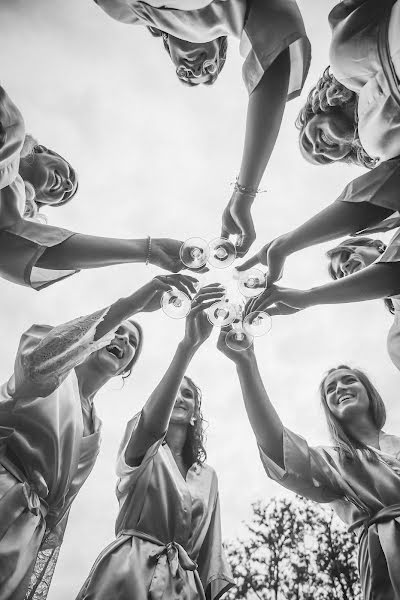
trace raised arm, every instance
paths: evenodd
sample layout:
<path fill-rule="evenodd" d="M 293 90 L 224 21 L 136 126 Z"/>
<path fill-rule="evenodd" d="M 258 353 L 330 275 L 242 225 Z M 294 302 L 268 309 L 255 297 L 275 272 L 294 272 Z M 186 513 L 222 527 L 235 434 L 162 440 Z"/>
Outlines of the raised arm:
<path fill-rule="evenodd" d="M 225 291 L 218 283 L 203 287 L 194 298 L 191 311 L 187 317 L 184 337 L 178 345 L 172 360 L 166 372 L 142 409 L 141 418 L 137 427 L 133 433 L 126 449 L 125 456 L 126 462 L 132 466 L 138 465 L 153 441 L 160 439 L 166 432 L 177 394 L 184 375 L 194 355 L 202 344 L 209 336 L 212 330 L 212 326 L 204 310 L 223 297 Z"/>
<path fill-rule="evenodd" d="M 384 298 L 400 294 L 400 262 L 378 262 L 344 278 L 306 290 L 300 290 L 274 286 L 266 290 L 249 304 L 247 312 L 266 310 L 271 314 L 287 314 L 316 305 L 350 303 Z M 286 310 L 290 306 L 294 311 Z"/>
<path fill-rule="evenodd" d="M 56 327 L 37 326 L 23 342 L 17 355 L 16 366 L 15 394 L 21 396 L 32 395 L 33 387 L 37 396 L 46 396 L 57 387 L 70 371 L 83 361 L 91 353 L 109 343 L 116 329 L 122 321 L 139 312 L 145 311 L 149 312 L 160 308 L 160 299 L 163 292 L 175 287 L 190 295 L 195 292 L 194 278 L 181 275 L 157 276 L 147 284 L 129 296 L 118 300 L 110 306 Z"/>
<path fill-rule="evenodd" d="M 237 248 L 238 256 L 244 256 L 255 239 L 255 231 L 250 211 L 258 187 L 275 145 L 282 119 L 287 96 L 290 72 L 289 49 L 282 52 L 265 72 L 262 78 L 250 96 L 248 106 L 244 146 L 241 165 L 236 188 L 223 214 L 221 236 L 227 238 L 231 234 L 240 234 L 240 240 Z"/>
<path fill-rule="evenodd" d="M 266 391 L 260 375 L 253 347 L 243 351 L 236 351 L 229 348 L 226 343 L 226 331 L 221 331 L 218 341 L 218 349 L 235 363 L 247 414 L 258 444 L 271 459 L 282 468 L 284 468 L 283 451 L 283 425 Z"/>

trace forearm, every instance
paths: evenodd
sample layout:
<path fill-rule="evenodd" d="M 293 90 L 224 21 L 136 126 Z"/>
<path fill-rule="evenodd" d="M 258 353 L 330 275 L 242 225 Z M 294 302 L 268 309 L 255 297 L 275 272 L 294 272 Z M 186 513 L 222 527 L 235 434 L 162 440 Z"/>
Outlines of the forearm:
<path fill-rule="evenodd" d="M 148 446 L 152 440 L 158 439 L 166 432 L 175 402 L 182 380 L 193 357 L 195 350 L 182 341 L 178 346 L 170 365 L 161 380 L 148 399 L 142 410 L 142 418 L 137 429 L 128 444 L 126 451 L 126 459 L 128 463 L 135 464 L 136 460 L 144 455 Z"/>
<path fill-rule="evenodd" d="M 276 462 L 279 466 L 283 467 L 283 425 L 278 415 L 269 398 L 262 381 L 254 354 L 250 359 L 238 363 L 237 370 L 245 406 L 251 426 L 256 437 L 258 443 L 270 458 Z"/>
<path fill-rule="evenodd" d="M 124 263 L 145 262 L 147 249 L 147 239 L 141 239 L 136 240 L 130 239 L 121 239 L 101 237 L 79 234 L 75 234 L 58 245 L 47 248 L 37 262 L 37 266 L 43 268 L 56 270 L 73 269 L 88 269 Z"/>
<path fill-rule="evenodd" d="M 311 246 L 352 234 L 362 229 L 380 222 L 392 213 L 390 210 L 367 202 L 356 203 L 340 201 L 335 201 L 316 215 L 292 231 L 282 236 L 286 254 L 290 254 Z"/>
<path fill-rule="evenodd" d="M 313 288 L 307 294 L 310 301 L 310 305 L 347 303 L 378 299 L 400 294 L 400 262 L 394 262 L 392 263 L 377 263 L 365 268 L 358 272 L 331 283 Z"/>
<path fill-rule="evenodd" d="M 290 65 L 289 50 L 284 50 L 265 73 L 257 86 L 250 96 L 247 114 L 244 148 L 238 182 L 245 187 L 257 188 L 273 151 L 279 131 L 285 107 L 290 73 Z"/>

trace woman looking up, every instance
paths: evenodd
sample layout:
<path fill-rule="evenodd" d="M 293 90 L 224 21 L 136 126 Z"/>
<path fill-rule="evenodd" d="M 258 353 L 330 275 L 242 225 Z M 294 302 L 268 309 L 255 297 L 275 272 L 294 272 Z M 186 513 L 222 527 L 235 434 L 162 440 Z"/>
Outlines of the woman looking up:
<path fill-rule="evenodd" d="M 185 334 L 178 346 L 168 369 L 140 412 L 128 423 L 119 453 L 117 466 L 118 482 L 116 491 L 119 503 L 119 512 L 116 524 L 116 538 L 99 556 L 78 596 L 79 600 L 118 598 L 122 600 L 141 600 L 162 598 L 168 600 L 217 600 L 234 584 L 222 547 L 217 477 L 213 469 L 205 463 L 204 432 L 200 390 L 186 374 L 187 369 L 197 351 L 211 333 L 212 327 L 204 311 L 224 294 L 221 286 L 212 284 L 201 289 L 193 300 L 192 309 L 186 320 Z"/>
<path fill-rule="evenodd" d="M 139 357 L 143 341 L 142 331 L 138 323 L 129 318 L 140 312 L 149 312 L 159 309 L 161 294 L 173 286 L 189 294 L 194 294 L 194 278 L 178 275 L 155 278 L 128 297 L 118 300 L 110 306 L 56 327 L 45 325 L 33 325 L 21 338 L 16 357 L 13 376 L 0 388 L 0 546 L 1 565 L 0 596 L 4 600 L 23 600 L 29 588 L 28 600 L 45 598 L 58 555 L 72 502 L 93 468 L 100 446 L 101 422 L 96 415 L 94 399 L 98 391 L 114 376 L 129 376 Z"/>
<path fill-rule="evenodd" d="M 359 548 L 359 567 L 363 600 L 400 600 L 400 573 L 399 569 L 400 529 L 397 520 L 400 515 L 399 493 L 400 489 L 400 437 L 386 434 L 382 429 L 386 418 L 384 402 L 365 373 L 342 365 L 329 371 L 320 384 L 321 400 L 333 445 L 324 447 L 310 447 L 304 438 L 285 427 L 268 396 L 260 376 L 253 347 L 241 352 L 230 350 L 225 342 L 226 332 L 221 332 L 218 347 L 236 366 L 247 414 L 258 444 L 261 460 L 268 476 L 290 490 L 318 502 L 329 503 L 341 519 L 358 534 Z"/>

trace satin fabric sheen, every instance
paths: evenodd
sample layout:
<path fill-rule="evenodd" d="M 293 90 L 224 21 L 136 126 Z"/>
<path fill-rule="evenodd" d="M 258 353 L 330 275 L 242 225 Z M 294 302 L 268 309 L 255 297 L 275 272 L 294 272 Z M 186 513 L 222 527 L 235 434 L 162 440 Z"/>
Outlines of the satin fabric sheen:
<path fill-rule="evenodd" d="M 46 248 L 59 244 L 73 235 L 73 232 L 22 218 L 25 206 L 25 185 L 18 172 L 21 152 L 25 137 L 25 126 L 21 113 L 0 85 L 0 276 L 16 284 L 32 287 L 38 290 L 78 272 L 74 270 L 64 270 L 60 271 L 37 268 L 35 264 Z"/>
<path fill-rule="evenodd" d="M 360 465 L 350 461 L 343 463 L 339 458 L 337 451 L 331 447 L 310 447 L 304 439 L 286 428 L 283 435 L 284 452 L 284 469 L 277 465 L 259 448 L 262 462 L 268 476 L 294 492 L 318 502 L 329 502 L 338 515 L 351 529 L 359 531 L 359 565 L 361 584 L 364 600 L 400 600 L 400 572 L 398 568 L 398 559 L 400 551 L 400 520 L 399 505 L 400 483 L 400 438 L 380 432 L 380 451 L 375 451 L 378 458 L 376 462 L 369 460 L 359 451 Z"/>
<path fill-rule="evenodd" d="M 34 325 L 22 336 L 15 361 L 13 376 L 0 389 L 0 600 L 23 600 L 33 575 L 38 585 L 45 573 L 33 572 L 39 551 L 57 548 L 61 545 L 70 507 L 75 497 L 91 471 L 99 451 L 101 422 L 93 409 L 89 410 L 80 394 L 74 368 L 92 352 L 109 343 L 111 334 L 93 343 L 94 332 L 107 311 L 100 311 L 55 328 L 43 325 Z M 83 437 L 83 418 L 93 434 Z M 40 344 L 50 338 L 52 342 L 47 350 Z M 45 599 L 47 590 L 41 589 L 40 599 Z M 29 364 L 28 356 L 36 356 Z"/>
<path fill-rule="evenodd" d="M 361 144 L 371 157 L 386 160 L 400 156 L 400 105 L 393 95 L 382 62 L 378 45 L 379 28 L 394 4 L 393 0 L 366 0 L 353 7 L 347 6 L 346 2 L 341 2 L 334 7 L 330 14 L 329 19 L 332 30 L 332 40 L 330 50 L 330 63 L 333 74 L 343 85 L 357 93 L 359 97 L 358 106 L 358 128 Z M 387 41 L 394 70 L 400 73 L 400 55 L 391 35 Z M 400 28 L 400 12 L 398 1 L 391 13 L 390 29 L 398 32 Z M 397 89 L 400 84 L 397 79 Z"/>
<path fill-rule="evenodd" d="M 116 524 L 117 539 L 101 553 L 78 596 L 78 600 L 131 600 L 204 600 L 206 594 L 209 600 L 215 600 L 233 585 L 231 573 L 222 548 L 217 478 L 213 469 L 207 465 L 192 465 L 184 480 L 168 447 L 161 439 L 153 440 L 139 466 L 133 467 L 127 465 L 124 458 L 126 447 L 140 420 L 139 413 L 128 424 L 118 457 L 117 468 L 118 481 L 116 491 L 119 503 L 119 512 Z"/>
<path fill-rule="evenodd" d="M 265 72 L 283 50 L 289 47 L 291 66 L 288 94 L 288 99 L 298 96 L 302 90 L 309 68 L 311 56 L 311 50 L 300 11 L 294 0 L 254 0 L 248 5 L 246 0 L 213 0 L 208 2 L 201 0 L 191 0 L 189 10 L 186 0 L 150 0 L 143 2 L 136 0 L 96 0 L 97 4 L 109 15 L 120 22 L 138 25 L 151 26 L 178 38 L 197 43 L 210 41 L 222 36 L 233 36 L 240 39 L 240 51 L 245 61 L 243 67 L 243 78 L 249 94 L 255 89 Z"/>

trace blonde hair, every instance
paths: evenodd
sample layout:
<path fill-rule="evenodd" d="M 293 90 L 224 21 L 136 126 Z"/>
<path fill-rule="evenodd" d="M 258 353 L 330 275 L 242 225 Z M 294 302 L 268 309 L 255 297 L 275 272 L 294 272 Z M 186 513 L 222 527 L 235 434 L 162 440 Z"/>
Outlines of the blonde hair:
<path fill-rule="evenodd" d="M 296 120 L 295 124 L 298 130 L 302 132 L 311 119 L 317 114 L 326 113 L 331 113 L 333 114 L 343 112 L 344 106 L 353 112 L 354 134 L 353 140 L 348 154 L 341 160 L 345 162 L 359 165 L 370 169 L 376 166 L 378 159 L 370 157 L 362 146 L 359 136 L 358 129 L 358 97 L 356 93 L 350 90 L 340 83 L 332 74 L 329 65 L 325 70 L 322 76 L 308 94 L 307 100 L 300 112 Z"/>

